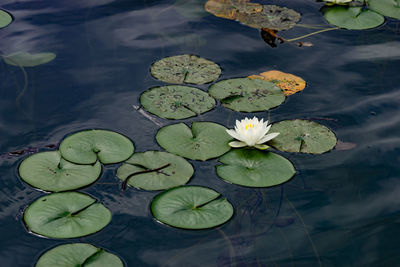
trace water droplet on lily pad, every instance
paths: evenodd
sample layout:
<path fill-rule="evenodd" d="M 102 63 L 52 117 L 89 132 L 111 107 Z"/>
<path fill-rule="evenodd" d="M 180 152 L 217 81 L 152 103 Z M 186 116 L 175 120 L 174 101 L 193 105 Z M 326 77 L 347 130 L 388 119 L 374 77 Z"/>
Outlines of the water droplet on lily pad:
<path fill-rule="evenodd" d="M 400 0 L 367 0 L 368 6 L 370 9 L 381 14 L 382 15 L 393 18 L 398 19 L 400 19 Z"/>
<path fill-rule="evenodd" d="M 47 191 L 58 192 L 63 191 L 74 190 L 88 185 L 96 181 L 100 175 L 101 171 L 101 165 L 98 161 L 93 165 L 80 165 L 69 162 L 63 159 L 58 151 L 48 151 L 46 152 L 36 153 L 23 160 L 19 168 L 19 175 L 23 180 L 32 186 Z"/>
<path fill-rule="evenodd" d="M 48 52 L 40 53 L 36 53 L 32 54 L 28 52 L 18 52 L 13 54 L 5 56 L 4 60 L 7 64 L 15 66 L 29 67 L 33 67 L 47 63 L 55 59 L 56 58 L 56 54 Z"/>
<path fill-rule="evenodd" d="M 82 193 L 74 192 L 63 192 L 61 193 L 55 193 L 41 197 L 29 205 L 24 214 L 24 220 L 29 230 L 37 234 L 52 238 L 72 238 L 84 236 L 97 232 L 106 226 L 111 221 L 111 214 L 109 210 L 90 196 Z"/>
<path fill-rule="evenodd" d="M 7 11 L 3 10 L 0 9 L 0 28 L 3 28 L 7 26 L 11 23 L 13 19 L 12 17 Z"/>
<path fill-rule="evenodd" d="M 174 227 L 186 229 L 204 229 L 218 226 L 228 221 L 232 216 L 234 212 L 232 204 L 226 199 L 221 197 L 219 193 L 209 188 L 198 186 L 181 186 L 166 191 L 156 196 L 153 200 L 151 206 L 151 210 L 154 217 L 161 222 Z"/>
<path fill-rule="evenodd" d="M 170 85 L 168 86 L 154 87 L 144 92 L 140 98 L 141 105 L 149 112 L 163 118 L 172 119 L 182 119 L 192 117 L 210 110 L 215 107 L 216 103 L 214 98 L 213 98 L 207 93 L 197 88 L 177 85 Z"/>
<path fill-rule="evenodd" d="M 384 17 L 381 15 L 373 11 L 367 9 L 363 9 L 363 7 L 356 7 L 336 6 L 324 8 L 324 16 L 327 21 L 331 24 L 342 28 L 354 30 L 362 30 L 367 29 L 374 28 L 380 25 L 384 22 Z"/>
<path fill-rule="evenodd" d="M 71 244 L 66 244 L 60 245 L 45 252 L 39 259 L 35 266 L 36 267 L 74 267 L 78 266 L 97 267 L 123 267 L 124 265 L 120 259 L 120 258 L 113 254 L 108 252 L 102 248 L 98 248 L 90 244 L 82 243 L 75 243 Z"/>

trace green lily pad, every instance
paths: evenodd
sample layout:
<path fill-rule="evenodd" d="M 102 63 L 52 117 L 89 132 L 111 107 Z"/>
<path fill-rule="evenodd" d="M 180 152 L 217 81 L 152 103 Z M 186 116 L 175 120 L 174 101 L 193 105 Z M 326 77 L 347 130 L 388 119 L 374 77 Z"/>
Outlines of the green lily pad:
<path fill-rule="evenodd" d="M 13 19 L 11 15 L 7 12 L 3 10 L 0 9 L 0 28 L 3 28 L 7 26 L 11 23 Z"/>
<path fill-rule="evenodd" d="M 374 28 L 380 25 L 384 22 L 384 17 L 381 15 L 373 11 L 365 9 L 361 7 L 332 6 L 324 9 L 324 16 L 327 21 L 331 24 L 342 28 L 354 30 L 362 30 L 367 29 Z"/>
<path fill-rule="evenodd" d="M 105 130 L 86 130 L 67 136 L 61 143 L 59 149 L 63 158 L 74 163 L 81 164 L 94 164 L 98 158 L 100 162 L 104 164 L 109 164 L 121 162 L 129 158 L 134 153 L 134 145 L 128 138 L 116 132 Z"/>
<path fill-rule="evenodd" d="M 89 185 L 97 180 L 101 172 L 101 165 L 98 161 L 93 165 L 80 165 L 69 162 L 63 159 L 58 151 L 48 151 L 34 154 L 25 159 L 21 164 L 19 168 L 19 175 L 23 180 L 34 187 L 47 191 L 57 192 L 77 189 Z"/>
<path fill-rule="evenodd" d="M 92 245 L 84 243 L 76 243 L 72 244 L 63 244 L 49 250 L 42 255 L 39 259 L 35 266 L 36 267 L 75 267 L 79 266 L 92 267 L 123 267 L 124 265 L 120 259 L 120 258 L 113 254 L 108 252 L 101 248 L 98 248 Z"/>
<path fill-rule="evenodd" d="M 273 124 L 270 130 L 272 132 L 279 132 L 280 134 L 268 143 L 270 145 L 279 150 L 289 152 L 298 152 L 314 154 L 320 154 L 328 151 L 334 148 L 337 142 L 336 136 L 331 130 L 324 126 L 313 121 L 296 119 L 294 120 L 287 120 L 276 123 Z"/>
<path fill-rule="evenodd" d="M 232 139 L 226 131 L 226 128 L 218 124 L 210 122 L 193 122 L 191 129 L 183 123 L 175 124 L 166 126 L 160 129 L 156 135 L 156 139 L 159 145 L 169 152 L 187 158 L 195 160 L 205 160 L 217 157 L 225 153 L 231 149 L 228 144 Z"/>
<path fill-rule="evenodd" d="M 28 52 L 18 52 L 13 54 L 5 56 L 4 59 L 5 62 L 10 65 L 17 66 L 28 67 L 32 67 L 44 64 L 49 62 L 55 59 L 56 58 L 56 54 L 48 52 L 31 54 Z"/>
<path fill-rule="evenodd" d="M 234 184 L 251 187 L 269 187 L 281 184 L 289 180 L 295 174 L 295 170 L 291 162 L 285 158 L 277 154 L 271 152 L 255 150 L 256 149 L 234 149 L 221 157 L 219 161 L 225 165 L 216 166 L 218 175 L 223 179 Z"/>
<path fill-rule="evenodd" d="M 210 110 L 215 107 L 216 101 L 209 94 L 199 89 L 192 87 L 176 85 L 169 85 L 171 86 L 154 87 L 146 91 L 141 95 L 140 100 L 143 107 L 149 112 L 163 118 L 172 119 L 182 119 L 192 117 Z"/>
<path fill-rule="evenodd" d="M 185 55 L 180 55 L 168 57 L 162 59 L 154 63 L 151 67 L 151 73 L 155 78 L 164 82 L 170 83 L 181 84 L 185 83 L 194 84 L 203 84 L 211 82 L 217 79 L 221 74 L 221 69 L 217 64 L 213 62 L 197 56 L 196 55 L 184 54 Z"/>
<path fill-rule="evenodd" d="M 73 238 L 88 235 L 97 232 L 106 226 L 111 221 L 111 214 L 109 210 L 90 196 L 82 193 L 74 192 L 63 192 L 61 193 L 55 193 L 41 197 L 28 206 L 24 214 L 24 220 L 29 230 L 37 234 L 52 238 Z"/>
<path fill-rule="evenodd" d="M 192 165 L 183 158 L 170 153 L 158 151 L 148 151 L 141 153 L 135 153 L 132 157 L 125 161 L 117 171 L 117 177 L 123 181 L 129 176 L 131 176 L 128 181 L 128 184 L 134 187 L 147 190 L 162 190 L 186 184 L 190 179 L 194 172 Z M 150 171 L 158 168 L 162 168 L 162 170 L 156 171 Z M 136 173 L 138 175 L 132 175 Z"/>
<path fill-rule="evenodd" d="M 381 14 L 382 15 L 393 18 L 398 19 L 400 19 L 400 0 L 367 0 L 368 4 L 368 7 L 372 10 Z"/>
<path fill-rule="evenodd" d="M 219 193 L 209 188 L 198 186 L 183 186 L 181 187 L 174 188 L 157 195 L 153 200 L 151 206 L 151 210 L 154 217 L 161 222 L 174 227 L 186 229 L 202 229 L 211 228 L 223 224 L 231 218 L 234 212 L 233 207 L 227 199 L 221 197 Z"/>
<path fill-rule="evenodd" d="M 235 78 L 217 82 L 209 88 L 209 94 L 219 100 L 223 106 L 236 111 L 247 112 L 255 112 L 268 110 L 281 104 L 285 100 L 285 96 L 282 90 L 273 83 L 258 79 L 242 78 Z"/>

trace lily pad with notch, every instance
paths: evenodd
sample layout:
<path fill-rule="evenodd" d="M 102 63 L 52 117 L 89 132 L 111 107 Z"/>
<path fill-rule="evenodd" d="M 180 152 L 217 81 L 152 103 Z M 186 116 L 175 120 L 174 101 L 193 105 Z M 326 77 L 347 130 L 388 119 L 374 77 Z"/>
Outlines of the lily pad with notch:
<path fill-rule="evenodd" d="M 153 200 L 151 206 L 151 210 L 154 217 L 161 222 L 174 227 L 186 229 L 205 229 L 218 226 L 226 222 L 232 217 L 234 212 L 232 204 L 225 198 L 221 197 L 221 194 L 209 188 L 198 186 L 182 186 L 180 187 L 172 188 L 156 196 Z"/>
<path fill-rule="evenodd" d="M 140 98 L 141 105 L 149 112 L 163 118 L 172 119 L 183 119 L 198 115 L 214 108 L 216 104 L 215 99 L 211 97 L 208 93 L 197 88 L 177 85 L 170 85 L 168 86 L 154 87 L 144 92 Z"/>
<path fill-rule="evenodd" d="M 45 64 L 55 59 L 56 58 L 56 54 L 50 52 L 36 53 L 32 54 L 28 52 L 16 52 L 18 53 L 11 54 L 4 57 L 4 60 L 7 64 L 15 66 L 30 67 L 34 67 L 40 65 Z"/>
<path fill-rule="evenodd" d="M 211 82 L 217 79 L 221 74 L 221 68 L 215 63 L 209 60 L 200 57 L 195 55 L 183 54 L 164 58 L 154 63 L 151 67 L 151 73 L 155 78 L 164 82 L 178 84 L 188 83 L 191 84 L 203 84 Z"/>
<path fill-rule="evenodd" d="M 377 27 L 384 22 L 384 17 L 376 12 L 356 6 L 352 7 L 342 6 L 335 6 L 331 7 L 324 7 L 324 16 L 327 21 L 331 24 L 343 28 L 353 30 L 361 30 L 373 28 Z"/>
<path fill-rule="evenodd" d="M 277 154 L 266 151 L 261 151 L 254 149 L 234 149 L 221 157 L 219 160 L 223 165 L 216 166 L 217 174 L 223 179 L 231 183 L 249 187 L 269 187 L 281 184 L 292 178 L 295 173 L 295 170 L 291 162 L 285 158 Z"/>
<path fill-rule="evenodd" d="M 274 84 L 274 83 L 258 79 L 242 78 L 235 78 L 217 82 L 209 87 L 209 94 L 219 100 L 224 107 L 237 111 L 244 112 L 251 112 L 266 111 L 279 105 L 285 100 L 285 96 L 282 90 Z"/>
<path fill-rule="evenodd" d="M 19 175 L 23 180 L 32 186 L 40 189 L 46 191 L 58 192 L 63 191 L 74 190 L 88 185 L 96 181 L 100 175 L 102 167 L 98 161 L 93 165 L 80 165 L 69 162 L 63 159 L 58 151 L 48 151 L 34 154 L 23 160 L 19 167 Z"/>
<path fill-rule="evenodd" d="M 111 221 L 111 214 L 109 210 L 95 199 L 88 195 L 76 192 L 63 192 L 61 193 L 55 193 L 41 197 L 29 205 L 24 214 L 24 220 L 29 230 L 40 235 L 52 238 L 72 238 L 84 236 L 97 232 L 106 226 Z"/>
<path fill-rule="evenodd" d="M 400 0 L 367 0 L 368 6 L 370 9 L 382 15 L 396 19 L 400 19 Z"/>
<path fill-rule="evenodd" d="M 0 8 L 0 28 L 3 28 L 9 25 L 13 20 L 12 16 L 11 15 L 11 14 L 4 10 L 1 10 Z"/>
<path fill-rule="evenodd" d="M 84 243 L 74 243 L 72 244 L 66 244 L 60 245 L 49 250 L 44 253 L 38 260 L 35 267 L 75 267 L 79 266 L 92 267 L 123 267 L 124 265 L 119 257 L 101 248 L 96 247 L 90 244 Z"/>
<path fill-rule="evenodd" d="M 268 143 L 270 145 L 279 150 L 289 152 L 297 152 L 315 154 L 322 154 L 334 148 L 337 142 L 335 134 L 327 127 L 312 121 L 306 120 L 296 119 L 294 120 L 287 120 L 276 123 L 273 124 L 270 131 L 275 132 L 279 132 L 280 134 Z"/>
<path fill-rule="evenodd" d="M 230 150 L 230 146 L 227 144 L 233 139 L 227 134 L 225 126 L 210 122 L 193 122 L 191 129 L 183 123 L 175 124 L 166 126 L 160 129 L 156 135 L 156 139 L 159 145 L 169 152 L 183 157 L 195 160 L 206 160 L 220 156 Z"/>
<path fill-rule="evenodd" d="M 179 156 L 166 152 L 160 151 L 148 151 L 146 152 L 136 153 L 119 167 L 117 171 L 117 177 L 126 183 L 136 188 L 147 190 L 162 190 L 186 184 L 190 179 L 194 172 L 192 165 L 183 158 Z"/>
<path fill-rule="evenodd" d="M 112 131 L 104 130 L 100 130 L 87 130 L 78 132 L 68 136 L 61 142 L 59 149 L 63 158 L 77 164 L 93 164 L 98 160 L 104 164 L 111 164 L 121 162 L 129 158 L 134 153 L 134 145 L 129 139 L 121 134 Z"/>

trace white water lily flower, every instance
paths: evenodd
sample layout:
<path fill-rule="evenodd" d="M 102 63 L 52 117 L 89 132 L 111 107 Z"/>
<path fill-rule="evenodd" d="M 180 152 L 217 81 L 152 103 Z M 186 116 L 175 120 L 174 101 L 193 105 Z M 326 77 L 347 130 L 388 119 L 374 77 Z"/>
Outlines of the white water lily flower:
<path fill-rule="evenodd" d="M 234 130 L 231 129 L 227 130 L 227 134 L 240 141 L 234 141 L 229 143 L 230 146 L 235 148 L 248 146 L 250 147 L 254 147 L 258 149 L 266 149 L 270 147 L 262 144 L 274 138 L 280 134 L 278 133 L 273 133 L 267 134 L 271 127 L 271 125 L 268 125 L 268 121 L 264 122 L 262 118 L 260 121 L 255 117 L 252 119 L 248 119 L 247 117 L 240 121 L 236 119 L 236 125 Z"/>

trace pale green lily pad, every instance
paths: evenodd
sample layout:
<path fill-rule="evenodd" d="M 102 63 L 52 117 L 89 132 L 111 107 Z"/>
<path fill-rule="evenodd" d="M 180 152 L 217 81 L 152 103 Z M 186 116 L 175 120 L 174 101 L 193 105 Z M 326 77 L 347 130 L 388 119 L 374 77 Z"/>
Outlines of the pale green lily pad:
<path fill-rule="evenodd" d="M 61 193 L 55 193 L 41 197 L 28 206 L 24 214 L 24 220 L 29 230 L 37 234 L 52 238 L 72 238 L 84 236 L 97 232 L 106 226 L 111 221 L 111 215 L 110 211 L 95 199 L 86 194 L 75 192 L 63 192 Z"/>
<path fill-rule="evenodd" d="M 168 57 L 162 59 L 154 63 L 151 67 L 151 73 L 155 78 L 164 82 L 178 84 L 188 83 L 191 84 L 203 84 L 211 82 L 217 79 L 221 74 L 221 70 L 219 66 L 215 63 L 206 59 L 196 56 L 197 55 L 183 54 L 185 55 L 180 55 Z"/>
<path fill-rule="evenodd" d="M 61 143 L 59 149 L 63 158 L 74 163 L 81 164 L 93 164 L 98 160 L 104 164 L 109 164 L 121 162 L 129 158 L 134 153 L 134 145 L 128 138 L 116 132 L 105 130 L 86 130 L 67 136 Z"/>
<path fill-rule="evenodd" d="M 0 9 L 0 28 L 3 28 L 7 26 L 11 23 L 13 19 L 11 15 L 7 12 L 3 10 Z"/>
<path fill-rule="evenodd" d="M 231 183 L 251 187 L 269 187 L 281 184 L 289 180 L 295 174 L 295 170 L 291 162 L 285 158 L 275 153 L 253 149 L 234 149 L 221 157 L 219 161 L 224 164 L 216 166 L 218 175 L 223 179 Z"/>
<path fill-rule="evenodd" d="M 5 56 L 4 60 L 7 64 L 15 66 L 29 67 L 33 67 L 47 63 L 55 59 L 56 58 L 56 54 L 48 52 L 31 54 L 28 52 L 18 52 L 13 54 Z"/>
<path fill-rule="evenodd" d="M 156 196 L 152 202 L 151 207 L 152 214 L 158 221 L 174 227 L 186 229 L 202 229 L 211 228 L 222 224 L 228 221 L 232 216 L 234 212 L 233 207 L 227 199 L 221 197 L 219 193 L 209 188 L 198 186 L 183 186 L 168 190 Z"/>
<path fill-rule="evenodd" d="M 47 191 L 57 192 L 77 189 L 88 185 L 96 181 L 100 175 L 101 171 L 101 165 L 98 161 L 93 165 L 80 165 L 69 162 L 63 159 L 58 151 L 49 151 L 33 154 L 24 160 L 19 167 L 19 174 L 22 179 L 29 184 L 34 187 Z"/>
<path fill-rule="evenodd" d="M 128 181 L 128 184 L 136 188 L 148 190 L 162 190 L 186 184 L 190 179 L 194 172 L 192 165 L 181 157 L 167 152 L 157 151 L 146 151 L 148 152 L 136 153 L 119 167 L 117 171 L 117 177 L 123 181 L 129 176 L 131 176 Z M 158 168 L 162 168 L 162 170 L 132 175 L 136 173 L 157 169 Z"/>
<path fill-rule="evenodd" d="M 141 105 L 149 112 L 163 118 L 172 119 L 182 119 L 192 117 L 210 110 L 215 107 L 216 103 L 214 98 L 213 98 L 207 93 L 199 89 L 192 87 L 176 85 L 172 85 L 168 86 L 155 87 L 148 90 L 143 93 L 140 98 Z"/>
<path fill-rule="evenodd" d="M 372 10 L 381 14 L 382 15 L 393 18 L 398 19 L 400 19 L 400 0 L 367 0 L 368 4 L 368 7 Z"/>
<path fill-rule="evenodd" d="M 223 106 L 236 111 L 249 112 L 266 111 L 281 104 L 285 100 L 285 96 L 282 90 L 273 83 L 258 79 L 242 78 L 235 78 L 217 82 L 209 88 L 209 94 L 219 100 Z"/>
<path fill-rule="evenodd" d="M 45 252 L 39 259 L 35 266 L 36 267 L 75 267 L 79 266 L 90 267 L 123 267 L 124 265 L 120 259 L 120 258 L 113 254 L 108 252 L 101 248 L 98 248 L 90 244 L 82 243 L 75 243 L 71 244 L 66 244 L 60 245 Z"/>
<path fill-rule="evenodd" d="M 335 134 L 327 127 L 312 121 L 296 119 L 294 120 L 287 120 L 276 123 L 273 124 L 270 130 L 272 132 L 279 132 L 280 134 L 268 143 L 270 145 L 279 150 L 289 152 L 298 152 L 314 154 L 320 154 L 328 151 L 334 148 L 337 142 Z"/>
<path fill-rule="evenodd" d="M 187 158 L 195 160 L 205 160 L 217 157 L 225 153 L 230 150 L 228 143 L 233 139 L 226 133 L 226 128 L 218 124 L 210 122 L 193 122 L 191 129 L 183 123 L 175 124 L 166 126 L 160 129 L 156 135 L 156 139 L 159 145 L 169 152 Z"/>
<path fill-rule="evenodd" d="M 381 15 L 373 11 L 365 9 L 362 7 L 354 7 L 336 6 L 331 7 L 324 8 L 324 16 L 327 21 L 331 24 L 342 28 L 354 30 L 362 30 L 367 29 L 374 28 L 380 25 L 384 22 L 384 17 Z"/>

